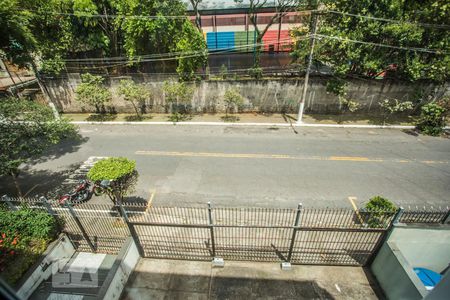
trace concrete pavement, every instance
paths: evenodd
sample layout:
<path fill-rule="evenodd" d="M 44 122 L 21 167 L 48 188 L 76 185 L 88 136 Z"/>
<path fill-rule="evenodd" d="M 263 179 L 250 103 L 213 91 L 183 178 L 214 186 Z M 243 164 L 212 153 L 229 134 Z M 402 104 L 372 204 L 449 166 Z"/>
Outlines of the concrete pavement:
<path fill-rule="evenodd" d="M 306 206 L 352 207 L 348 197 L 356 197 L 355 204 L 360 205 L 373 195 L 384 195 L 398 204 L 446 206 L 450 201 L 450 140 L 445 138 L 417 136 L 393 129 L 296 128 L 296 134 L 292 128 L 212 126 L 80 125 L 80 131 L 85 139 L 80 145 L 67 143 L 54 149 L 49 160 L 30 166 L 21 176 L 21 184 L 24 192 L 31 190 L 30 195 L 44 192 L 51 186 L 56 184 L 90 156 L 124 156 L 136 160 L 140 177 L 134 197 L 152 201 L 154 205 L 204 205 L 208 201 L 218 206 L 242 206 L 295 207 L 300 201 Z M 10 180 L 2 179 L 0 192 L 10 192 L 14 190 Z"/>
<path fill-rule="evenodd" d="M 141 259 L 129 280 L 122 295 L 122 300 L 145 299 L 378 299 L 369 280 L 361 267 L 306 266 L 294 266 L 288 271 L 282 271 L 279 264 L 275 263 L 247 262 L 237 262 L 225 261 L 225 268 L 212 268 L 210 262 L 146 259 Z"/>

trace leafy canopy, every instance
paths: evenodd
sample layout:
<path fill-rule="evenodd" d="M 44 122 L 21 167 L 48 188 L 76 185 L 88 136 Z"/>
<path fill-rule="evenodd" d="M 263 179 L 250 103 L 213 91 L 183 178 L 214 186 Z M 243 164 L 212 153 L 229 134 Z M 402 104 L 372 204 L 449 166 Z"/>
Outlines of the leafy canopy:
<path fill-rule="evenodd" d="M 87 175 L 89 179 L 93 181 L 106 180 L 119 180 L 123 178 L 131 175 L 135 170 L 136 166 L 136 162 L 123 157 L 112 157 L 110 158 L 104 159 L 97 162 L 90 170 Z"/>
<path fill-rule="evenodd" d="M 391 22 L 329 12 L 325 12 L 319 15 L 318 34 L 314 51 L 314 59 L 317 64 L 325 64 L 332 68 L 334 75 L 343 77 L 351 74 L 367 77 L 378 77 L 384 70 L 388 70 L 386 76 L 413 81 L 420 80 L 429 80 L 437 82 L 443 82 L 448 80 L 450 72 L 449 38 L 448 29 L 437 26 L 424 26 L 417 23 L 449 24 L 450 5 L 444 0 L 415 0 L 411 1 L 393 0 L 374 1 L 370 0 L 353 1 L 349 0 L 325 0 L 317 7 L 345 13 L 395 20 Z M 299 38 L 293 56 L 304 67 L 310 44 Z M 354 40 L 371 43 L 382 44 L 406 48 L 422 48 L 431 49 L 434 53 L 383 47 L 367 44 L 355 43 L 349 40 Z M 301 27 L 291 32 L 294 37 L 301 37 L 311 32 L 307 28 Z"/>
<path fill-rule="evenodd" d="M 49 147 L 58 143 L 64 139 L 73 138 L 77 136 L 77 129 L 65 119 L 56 120 L 51 109 L 47 106 L 31 101 L 21 100 L 14 98 L 8 98 L 0 101 L 0 175 L 17 175 L 19 166 L 32 158 L 37 158 Z"/>
<path fill-rule="evenodd" d="M 103 81 L 104 79 L 100 76 L 87 73 L 81 75 L 82 82 L 77 86 L 76 91 L 76 100 L 80 102 L 88 105 L 95 106 L 98 112 L 100 111 L 106 103 L 110 101 L 112 96 L 109 90 L 103 86 Z"/>
<path fill-rule="evenodd" d="M 121 80 L 119 84 L 118 91 L 119 95 L 123 96 L 125 101 L 131 102 L 133 106 L 138 117 L 141 115 L 138 106 L 145 102 L 151 95 L 149 90 L 145 86 L 141 84 L 137 84 L 131 80 Z"/>
<path fill-rule="evenodd" d="M 133 190 L 137 182 L 138 177 L 138 173 L 136 169 L 136 162 L 123 157 L 113 157 L 105 159 L 96 162 L 95 164 L 88 173 L 87 176 L 90 180 L 95 182 L 105 180 L 111 181 L 109 187 L 105 189 L 105 191 L 111 200 L 115 203 Z"/>

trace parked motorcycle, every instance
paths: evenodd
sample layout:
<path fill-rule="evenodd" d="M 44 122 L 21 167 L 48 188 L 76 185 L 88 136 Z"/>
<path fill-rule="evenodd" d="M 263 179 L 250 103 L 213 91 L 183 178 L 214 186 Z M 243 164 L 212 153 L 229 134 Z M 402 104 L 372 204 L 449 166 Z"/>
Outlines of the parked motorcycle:
<path fill-rule="evenodd" d="M 93 185 L 90 181 L 86 180 L 81 180 L 78 186 L 72 191 L 68 193 L 63 195 L 58 199 L 58 204 L 63 205 L 67 202 L 74 204 L 78 204 L 89 200 L 92 196 L 94 192 L 95 185 Z"/>

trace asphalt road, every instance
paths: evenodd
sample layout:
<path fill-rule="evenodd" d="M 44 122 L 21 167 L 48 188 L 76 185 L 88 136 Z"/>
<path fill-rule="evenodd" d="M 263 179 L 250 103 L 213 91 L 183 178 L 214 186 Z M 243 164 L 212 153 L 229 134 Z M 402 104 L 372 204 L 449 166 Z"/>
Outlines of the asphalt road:
<path fill-rule="evenodd" d="M 80 131 L 84 139 L 80 144 L 66 143 L 56 148 L 47 156 L 45 161 L 26 166 L 20 178 L 22 190 L 30 196 L 41 193 L 58 184 L 83 162 L 91 156 L 124 156 L 136 160 L 140 176 L 135 197 L 153 201 L 153 205 L 176 205 L 180 206 L 203 205 L 209 201 L 218 206 L 295 207 L 300 201 L 305 206 L 352 207 L 348 197 L 356 197 L 355 204 L 360 206 L 373 195 L 382 195 L 401 205 L 426 205 L 443 206 L 450 205 L 450 139 L 413 135 L 397 130 L 377 129 L 297 128 L 298 134 L 289 128 L 271 128 L 207 126 L 105 125 L 81 125 Z M 0 192 L 12 193 L 14 187 L 8 178 L 2 178 Z"/>

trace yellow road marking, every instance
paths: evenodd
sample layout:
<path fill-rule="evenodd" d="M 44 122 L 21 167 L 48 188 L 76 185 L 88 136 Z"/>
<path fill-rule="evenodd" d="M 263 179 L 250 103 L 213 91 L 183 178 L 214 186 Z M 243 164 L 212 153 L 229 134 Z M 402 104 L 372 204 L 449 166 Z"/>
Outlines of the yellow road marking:
<path fill-rule="evenodd" d="M 350 202 L 357 216 L 361 223 L 362 224 L 364 223 L 363 219 L 360 214 L 358 209 L 354 201 L 357 200 L 357 197 L 348 197 L 348 199 Z"/>
<path fill-rule="evenodd" d="M 146 209 L 146 213 L 151 206 L 156 192 L 156 190 L 154 190 L 150 189 L 150 197 L 149 197 Z"/>
<path fill-rule="evenodd" d="M 448 164 L 450 161 L 434 161 L 428 160 L 422 161 L 399 159 L 388 159 L 374 158 L 355 156 L 331 156 L 327 157 L 315 156 L 298 156 L 278 154 L 243 153 L 231 153 L 209 152 L 189 152 L 167 151 L 151 151 L 141 150 L 134 153 L 138 155 L 161 156 L 188 157 L 205 157 L 228 158 L 238 158 L 261 159 L 277 159 L 300 160 L 336 161 L 368 162 L 382 162 L 407 163 L 418 162 L 428 164 L 438 163 L 441 164 Z"/>

